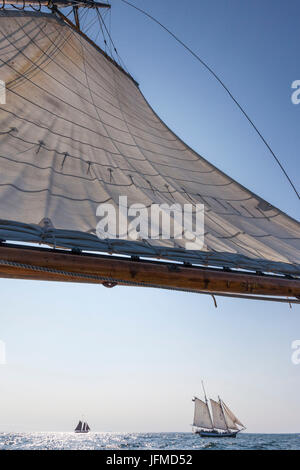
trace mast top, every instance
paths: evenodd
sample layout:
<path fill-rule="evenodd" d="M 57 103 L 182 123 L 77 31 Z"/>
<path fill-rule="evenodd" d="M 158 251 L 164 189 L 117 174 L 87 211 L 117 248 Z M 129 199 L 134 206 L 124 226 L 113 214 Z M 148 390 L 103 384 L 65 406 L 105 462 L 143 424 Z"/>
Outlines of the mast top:
<path fill-rule="evenodd" d="M 204 384 L 203 380 L 201 381 L 203 390 L 206 403 L 208 402 L 207 399 L 205 388 L 204 389 Z"/>

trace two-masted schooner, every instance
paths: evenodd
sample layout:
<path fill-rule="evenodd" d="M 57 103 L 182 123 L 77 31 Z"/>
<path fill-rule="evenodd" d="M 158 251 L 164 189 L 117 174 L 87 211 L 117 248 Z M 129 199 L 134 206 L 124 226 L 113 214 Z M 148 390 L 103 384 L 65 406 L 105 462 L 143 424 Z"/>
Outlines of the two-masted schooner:
<path fill-rule="evenodd" d="M 78 423 L 78 424 L 75 429 L 75 433 L 88 433 L 90 430 L 90 428 L 87 422 L 85 421 L 81 421 L 81 419 Z"/>
<path fill-rule="evenodd" d="M 228 437 L 235 438 L 238 433 L 246 429 L 244 425 L 241 422 L 221 399 L 219 396 L 217 401 L 210 399 L 211 409 L 210 410 L 204 387 L 203 385 L 205 401 L 202 400 L 196 397 L 193 398 L 194 404 L 194 413 L 193 428 L 194 432 L 202 437 Z"/>

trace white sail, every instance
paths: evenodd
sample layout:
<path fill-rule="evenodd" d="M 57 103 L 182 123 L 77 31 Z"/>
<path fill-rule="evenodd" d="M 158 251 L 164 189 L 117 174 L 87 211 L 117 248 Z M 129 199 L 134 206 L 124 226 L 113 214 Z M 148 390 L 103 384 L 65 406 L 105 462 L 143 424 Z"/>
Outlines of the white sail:
<path fill-rule="evenodd" d="M 0 239 L 42 243 L 62 247 L 155 257 L 217 265 L 300 275 L 300 224 L 240 185 L 187 146 L 163 123 L 147 103 L 135 82 L 110 60 L 69 26 L 52 14 L 3 10 L 0 13 L 0 57 L 1 79 L 6 85 L 6 104 L 0 106 Z M 118 210 L 119 194 L 128 197 L 128 205 L 140 203 L 148 208 L 153 204 L 205 204 L 205 242 L 203 250 L 185 250 L 185 239 L 133 241 L 125 240 L 99 240 L 95 233 L 99 220 L 96 213 L 99 203 L 110 203 Z"/>
<path fill-rule="evenodd" d="M 223 406 L 224 418 L 225 416 L 226 423 L 229 429 L 233 430 L 237 430 L 239 429 L 236 425 L 234 421 L 232 419 L 230 415 L 225 411 L 224 407 Z"/>
<path fill-rule="evenodd" d="M 209 411 L 208 406 L 206 403 L 201 400 L 197 398 L 196 397 L 194 403 L 195 401 L 194 419 L 193 426 L 208 429 L 213 429 L 213 428 Z"/>
<path fill-rule="evenodd" d="M 228 427 L 224 418 L 224 416 L 220 403 L 217 402 L 212 399 L 210 399 L 212 410 L 214 427 L 217 429 L 224 430 L 228 430 Z"/>
<path fill-rule="evenodd" d="M 238 429 L 237 425 L 238 426 L 245 427 L 234 414 L 222 400 L 223 409 L 228 427 L 231 429 Z"/>

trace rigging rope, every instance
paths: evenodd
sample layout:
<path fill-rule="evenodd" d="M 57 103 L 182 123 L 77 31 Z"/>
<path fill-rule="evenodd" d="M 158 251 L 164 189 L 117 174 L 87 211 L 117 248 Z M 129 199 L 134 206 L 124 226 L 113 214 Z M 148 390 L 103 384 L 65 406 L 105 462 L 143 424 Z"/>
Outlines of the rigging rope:
<path fill-rule="evenodd" d="M 166 31 L 170 35 L 182 46 L 195 58 L 209 71 L 224 89 L 240 110 L 268 149 L 275 160 L 284 174 L 292 188 L 296 194 L 300 201 L 300 195 L 288 174 L 279 159 L 274 152 L 253 121 L 235 97 L 234 97 L 229 89 L 213 69 L 198 55 L 188 46 L 172 32 L 158 20 L 144 10 L 140 8 L 126 0 L 120 0 L 124 3 L 135 9 L 153 21 Z"/>
<path fill-rule="evenodd" d="M 121 65 L 126 72 L 130 75 L 128 70 L 126 67 L 124 62 L 120 56 L 115 45 L 110 33 L 107 27 L 101 14 L 97 8 L 96 10 L 98 17 L 100 25 L 101 25 L 101 21 L 103 25 L 110 41 L 113 48 L 119 60 L 120 65 Z M 112 50 L 111 53 L 111 54 L 113 58 Z"/>
<path fill-rule="evenodd" d="M 30 6 L 34 11 L 39 12 L 41 11 L 41 4 L 40 0 L 38 0 L 39 6 L 38 8 L 35 8 L 31 3 Z"/>
<path fill-rule="evenodd" d="M 111 43 L 108 41 L 106 39 L 105 33 L 102 25 L 102 21 L 99 13 L 97 9 L 96 12 L 98 19 L 99 24 L 102 34 L 105 46 L 105 51 L 106 53 L 109 52 L 111 57 L 113 58 L 113 55 L 111 47 Z M 107 50 L 108 48 L 108 52 Z"/>

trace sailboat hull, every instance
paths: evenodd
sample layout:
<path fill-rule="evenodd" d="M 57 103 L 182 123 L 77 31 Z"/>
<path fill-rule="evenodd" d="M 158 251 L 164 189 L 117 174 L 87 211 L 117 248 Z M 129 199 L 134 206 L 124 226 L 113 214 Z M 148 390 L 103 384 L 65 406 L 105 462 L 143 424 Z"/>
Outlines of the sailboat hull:
<path fill-rule="evenodd" d="M 196 431 L 196 434 L 198 434 L 202 437 L 219 438 L 226 438 L 224 437 L 231 438 L 235 438 L 237 434 L 237 432 L 223 432 L 225 433 L 217 432 L 198 431 Z"/>
<path fill-rule="evenodd" d="M 90 431 L 86 430 L 87 431 L 82 430 L 76 431 L 75 429 L 75 433 L 87 433 Z"/>

